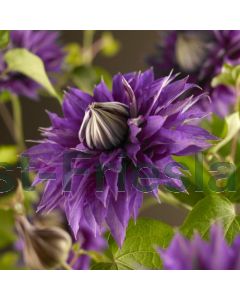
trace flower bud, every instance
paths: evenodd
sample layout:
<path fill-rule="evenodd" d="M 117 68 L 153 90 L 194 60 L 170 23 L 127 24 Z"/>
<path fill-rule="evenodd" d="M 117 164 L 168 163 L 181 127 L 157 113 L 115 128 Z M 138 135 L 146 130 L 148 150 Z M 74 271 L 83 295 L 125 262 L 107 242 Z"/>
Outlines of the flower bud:
<path fill-rule="evenodd" d="M 201 35 L 199 35 L 188 33 L 180 33 L 178 36 L 176 44 L 176 57 L 177 61 L 181 68 L 187 72 L 191 72 L 196 70 L 200 65 L 203 61 L 205 56 L 206 56 L 206 43 Z"/>
<path fill-rule="evenodd" d="M 118 146 L 123 142 L 126 136 L 128 131 L 128 127 L 127 122 L 129 116 L 128 107 L 122 103 L 116 102 L 93 102 L 89 107 L 85 114 L 79 133 L 79 137 L 80 141 L 85 141 L 87 145 L 90 149 L 105 150 L 109 150 Z"/>
<path fill-rule="evenodd" d="M 37 214 L 35 215 L 32 224 L 33 222 L 33 225 L 39 228 L 43 228 L 48 227 L 46 228 L 53 227 L 59 227 L 63 229 L 66 229 L 66 222 L 62 213 L 58 210 L 54 210 L 49 213 L 45 213 Z"/>
<path fill-rule="evenodd" d="M 71 238 L 67 232 L 60 228 L 55 226 L 51 227 L 40 227 L 34 226 L 24 217 L 22 216 L 17 219 L 17 228 L 20 235 L 23 240 L 24 245 L 23 252 L 24 260 L 27 266 L 32 269 L 51 269 L 60 267 L 61 265 L 65 263 L 68 257 L 72 242 L 71 243 Z"/>

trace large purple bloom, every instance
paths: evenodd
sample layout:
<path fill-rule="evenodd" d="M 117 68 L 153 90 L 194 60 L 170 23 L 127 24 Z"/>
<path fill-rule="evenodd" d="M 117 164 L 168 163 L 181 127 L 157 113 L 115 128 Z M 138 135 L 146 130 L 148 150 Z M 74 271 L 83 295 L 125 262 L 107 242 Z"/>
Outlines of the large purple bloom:
<path fill-rule="evenodd" d="M 191 81 L 199 84 L 205 91 L 209 91 L 212 101 L 211 109 L 220 116 L 225 116 L 229 111 L 236 100 L 235 92 L 232 88 L 228 88 L 224 86 L 219 86 L 215 88 L 211 88 L 211 81 L 213 77 L 221 71 L 222 66 L 226 63 L 234 65 L 240 64 L 240 31 L 218 31 L 177 31 L 161 32 L 162 37 L 156 54 L 149 58 L 148 63 L 154 66 L 155 74 L 158 76 L 165 76 L 173 67 L 175 72 L 180 72 L 184 74 L 190 74 L 190 79 Z"/>
<path fill-rule="evenodd" d="M 163 184 L 178 188 L 181 183 L 180 178 L 176 178 L 178 171 L 177 165 L 172 158 L 173 155 L 189 155 L 205 149 L 209 147 L 208 140 L 214 139 L 207 131 L 191 124 L 191 120 L 201 118 L 206 115 L 196 103 L 209 100 L 205 94 L 201 94 L 195 97 L 191 95 L 197 87 L 187 82 L 187 78 L 176 80 L 176 76 L 171 75 L 155 80 L 152 69 L 142 72 L 114 75 L 112 91 L 109 90 L 103 81 L 96 86 L 92 96 L 74 88 L 69 89 L 65 96 L 63 104 L 63 118 L 49 112 L 52 127 L 42 130 L 43 140 L 37 145 L 29 149 L 26 154 L 30 157 L 30 165 L 38 174 L 34 184 L 42 181 L 44 177 L 53 178 L 47 182 L 43 196 L 39 206 L 39 210 L 51 210 L 60 205 L 66 213 L 67 218 L 76 237 L 82 225 L 85 221 L 95 234 L 101 231 L 106 222 L 117 242 L 121 245 L 124 239 L 126 228 L 131 217 L 136 218 L 143 199 L 143 192 L 152 192 L 157 198 L 158 192 L 158 186 Z M 79 172 L 72 175 L 72 171 L 66 167 L 66 158 L 71 151 L 75 151 L 79 155 L 78 159 L 74 159 L 72 167 Z M 71 190 L 69 187 L 71 177 Z M 55 173 L 55 177 L 50 174 Z"/>
<path fill-rule="evenodd" d="M 45 68 L 49 75 L 60 70 L 64 55 L 62 48 L 58 44 L 58 33 L 51 31 L 37 31 L 28 30 L 23 31 L 10 31 L 10 42 L 7 49 L 0 51 L 0 73 L 4 74 L 1 76 L 0 83 L 0 90 L 8 90 L 18 95 L 23 95 L 30 98 L 37 99 L 37 93 L 40 87 L 36 82 L 23 75 L 19 73 L 13 72 L 5 74 L 6 67 L 3 57 L 6 50 L 17 48 L 24 48 L 39 56 L 42 60 L 44 64 Z"/>
<path fill-rule="evenodd" d="M 171 270 L 225 270 L 240 269 L 240 236 L 237 237 L 231 246 L 228 245 L 224 237 L 223 231 L 221 225 L 214 225 L 211 229 L 210 239 L 209 242 L 202 240 L 198 233 L 195 235 L 192 240 L 188 240 L 180 234 L 176 234 L 168 249 L 164 250 L 158 250 L 163 261 L 164 268 Z"/>

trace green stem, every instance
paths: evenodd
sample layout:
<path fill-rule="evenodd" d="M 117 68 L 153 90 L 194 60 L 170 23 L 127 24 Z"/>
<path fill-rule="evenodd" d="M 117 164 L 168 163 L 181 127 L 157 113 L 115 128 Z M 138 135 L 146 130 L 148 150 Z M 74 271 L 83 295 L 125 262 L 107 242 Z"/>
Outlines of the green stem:
<path fill-rule="evenodd" d="M 84 63 L 88 65 L 91 65 L 93 57 L 92 48 L 93 39 L 94 35 L 94 31 L 92 30 L 86 30 L 84 31 L 83 40 L 83 45 L 84 59 Z"/>
<path fill-rule="evenodd" d="M 102 50 L 103 42 L 101 37 L 100 39 L 99 39 L 95 42 L 93 43 L 92 48 L 92 60 L 94 60 L 94 59 L 98 53 Z"/>
<path fill-rule="evenodd" d="M 61 267 L 65 270 L 72 270 L 71 266 L 67 263 L 65 262 L 64 261 L 61 265 Z"/>
<path fill-rule="evenodd" d="M 235 160 L 236 155 L 238 140 L 238 134 L 236 134 L 233 139 L 232 141 L 231 148 L 231 153 L 230 155 L 233 163 Z"/>
<path fill-rule="evenodd" d="M 77 261 L 80 256 L 86 253 L 82 250 L 77 251 L 79 252 L 74 253 L 74 255 L 69 264 L 70 267 L 72 268 Z"/>
<path fill-rule="evenodd" d="M 151 197 L 145 197 L 142 205 L 140 209 L 140 212 L 143 212 L 147 209 L 156 205 L 159 205 L 159 203 L 155 198 Z"/>
<path fill-rule="evenodd" d="M 15 136 L 13 128 L 13 121 L 11 116 L 9 112 L 4 103 L 0 103 L 0 114 L 3 120 L 11 135 L 14 140 L 15 140 Z"/>
<path fill-rule="evenodd" d="M 236 155 L 238 142 L 238 134 L 237 132 L 232 141 L 231 148 L 231 153 L 230 155 L 233 163 L 234 163 Z M 239 107 L 240 99 L 238 88 L 236 86 L 236 95 L 237 93 L 235 108 L 235 112 L 239 111 Z"/>
<path fill-rule="evenodd" d="M 22 118 L 21 105 L 19 99 L 16 95 L 12 95 L 11 97 L 11 101 L 12 105 L 14 122 L 14 128 L 15 138 L 18 148 L 19 153 L 25 149 L 24 137 L 23 130 Z"/>
<path fill-rule="evenodd" d="M 167 193 L 160 190 L 159 189 L 158 195 L 159 193 L 160 200 L 163 202 L 179 208 L 183 208 L 189 210 L 189 211 L 193 209 L 192 208 L 191 206 L 180 201 L 171 193 Z"/>

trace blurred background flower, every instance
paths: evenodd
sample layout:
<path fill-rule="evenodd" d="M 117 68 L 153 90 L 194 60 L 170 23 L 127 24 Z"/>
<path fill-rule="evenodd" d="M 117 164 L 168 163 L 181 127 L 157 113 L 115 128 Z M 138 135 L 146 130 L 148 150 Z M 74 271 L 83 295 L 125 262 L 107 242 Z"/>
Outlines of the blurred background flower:
<path fill-rule="evenodd" d="M 215 88 L 211 88 L 211 82 L 214 76 L 221 72 L 221 68 L 226 64 L 236 65 L 240 63 L 240 31 L 235 30 L 225 31 L 180 31 L 159 32 L 159 42 L 156 53 L 148 58 L 148 63 L 154 66 L 154 71 L 157 76 L 162 76 L 167 75 L 170 70 L 174 69 L 174 72 L 179 72 L 183 75 L 190 75 L 190 80 L 195 83 L 198 83 L 205 91 L 209 91 L 212 100 L 212 104 L 209 108 L 222 117 L 226 116 L 236 102 L 236 91 L 232 88 L 221 85 Z"/>
<path fill-rule="evenodd" d="M 209 238 L 209 241 L 204 240 L 196 233 L 193 238 L 189 240 L 179 233 L 177 233 L 171 242 L 170 246 L 166 250 L 160 249 L 159 253 L 163 262 L 164 268 L 170 270 L 240 270 L 240 236 L 236 237 L 231 246 L 227 244 L 224 235 L 223 229 L 220 224 L 212 226 Z"/>
<path fill-rule="evenodd" d="M 4 55 L 9 49 L 24 48 L 28 50 L 41 58 L 43 62 L 46 71 L 49 75 L 51 77 L 55 72 L 59 72 L 63 63 L 64 53 L 59 41 L 59 32 L 26 30 L 20 31 L 16 30 L 10 32 L 10 38 L 8 46 L 0 52 L 0 91 L 7 90 L 15 94 L 25 96 L 31 99 L 37 99 L 37 93 L 41 86 L 34 81 L 20 73 L 16 72 L 12 72 L 8 70 L 7 66 L 4 60 Z"/>

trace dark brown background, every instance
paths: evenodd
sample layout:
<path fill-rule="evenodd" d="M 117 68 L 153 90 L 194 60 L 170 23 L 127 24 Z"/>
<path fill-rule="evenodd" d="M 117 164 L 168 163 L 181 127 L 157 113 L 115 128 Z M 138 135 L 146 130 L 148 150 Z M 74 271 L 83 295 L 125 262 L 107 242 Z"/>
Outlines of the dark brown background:
<path fill-rule="evenodd" d="M 145 59 L 146 55 L 153 52 L 158 38 L 158 31 L 113 31 L 114 36 L 121 42 L 121 50 L 114 58 L 106 58 L 100 55 L 96 59 L 94 63 L 103 67 L 113 74 L 120 72 L 136 71 L 146 69 Z M 45 109 L 56 112 L 60 112 L 60 108 L 57 102 L 51 98 L 41 98 L 39 102 L 34 102 L 28 99 L 21 99 L 22 103 L 25 139 L 35 139 L 39 138 L 38 126 L 46 127 L 50 124 Z M 165 204 L 161 204 L 147 209 L 141 214 L 145 216 L 157 218 L 173 225 L 177 225 L 181 223 L 185 214 L 183 210 L 171 207 Z M 82 31 L 61 31 L 61 40 L 63 45 L 69 42 L 82 42 Z M 9 144 L 13 142 L 10 137 L 1 120 L 0 121 L 0 144 Z M 100 31 L 95 34 L 99 35 Z"/>

